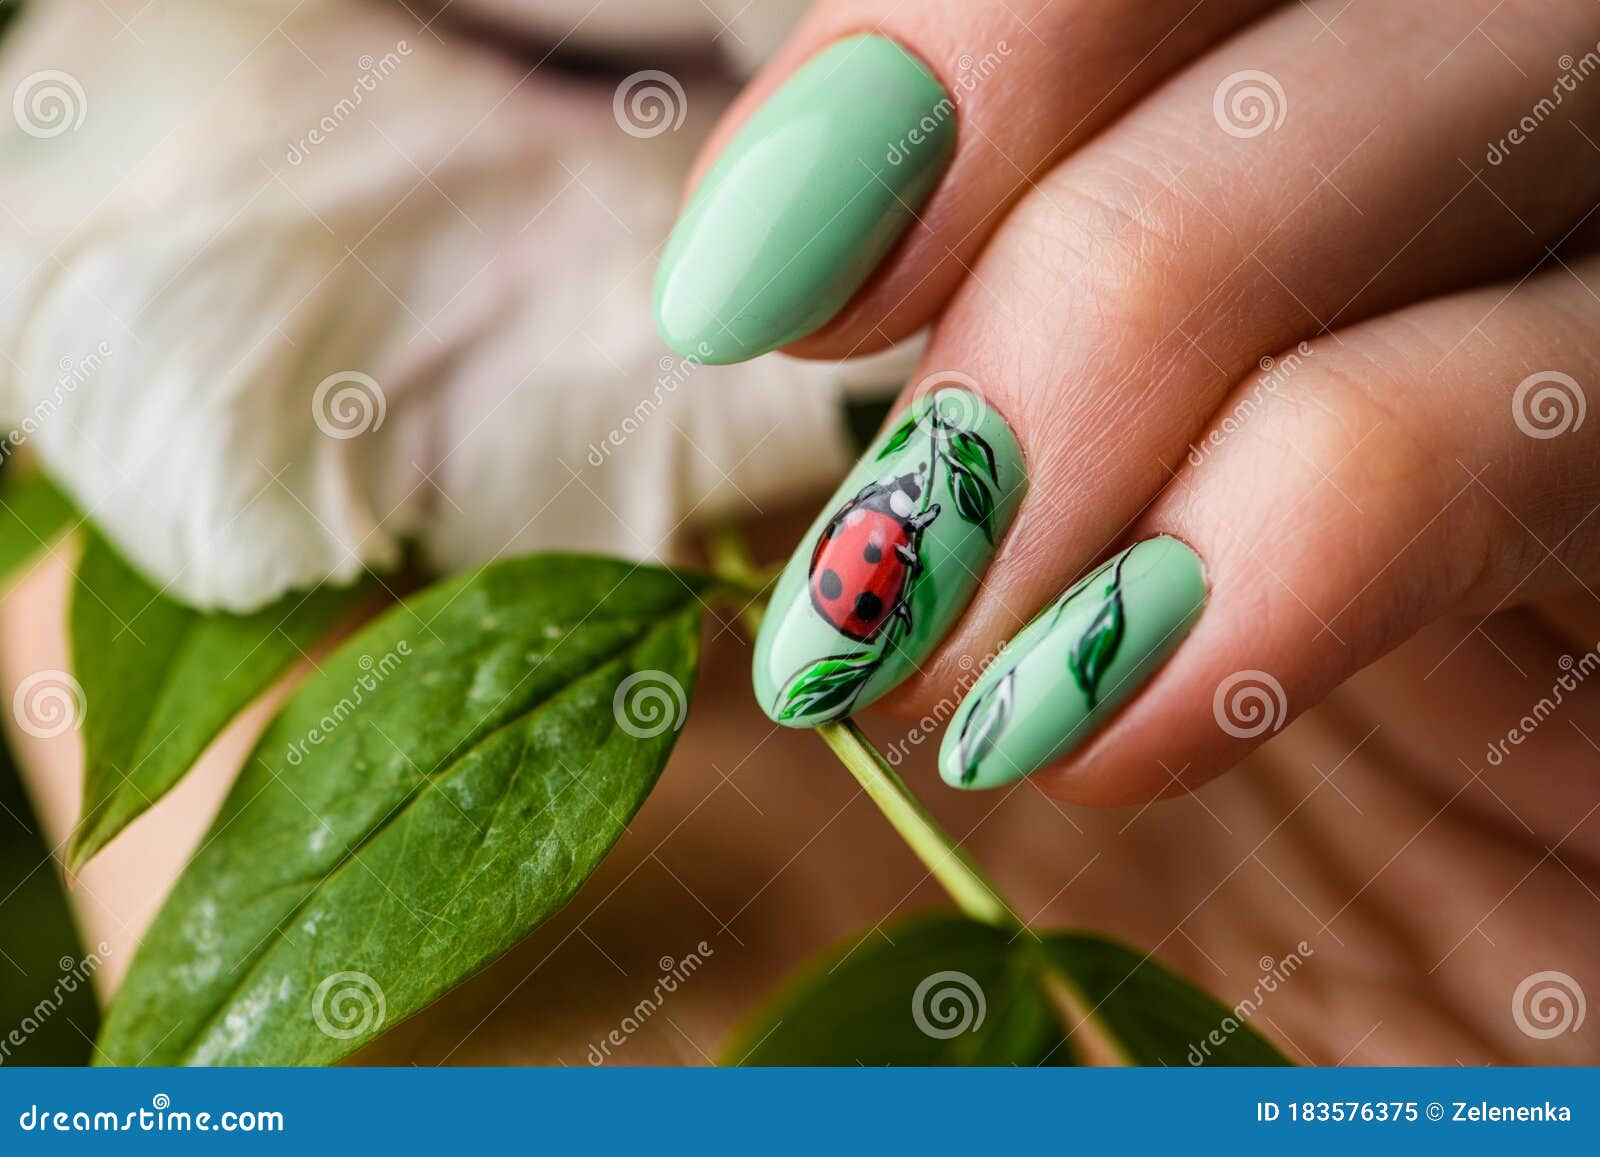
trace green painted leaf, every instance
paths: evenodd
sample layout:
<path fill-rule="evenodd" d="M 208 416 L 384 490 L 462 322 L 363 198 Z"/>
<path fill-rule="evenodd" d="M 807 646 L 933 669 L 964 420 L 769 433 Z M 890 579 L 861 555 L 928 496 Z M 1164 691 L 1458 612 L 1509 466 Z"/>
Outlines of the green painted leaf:
<path fill-rule="evenodd" d="M 100 1046 L 118 1064 L 304 1064 L 333 1062 L 421 1008 L 495 958 L 564 905 L 600 863 L 650 792 L 675 742 L 697 667 L 706 578 L 607 559 L 546 555 L 509 559 L 432 587 L 391 610 L 339 647 L 270 724 L 204 840 L 147 935 L 107 1019 Z"/>
<path fill-rule="evenodd" d="M 778 718 L 780 722 L 822 713 L 832 713 L 852 702 L 876 669 L 882 657 L 876 652 L 863 652 L 858 654 L 828 657 L 819 661 L 795 675 L 781 691 Z"/>
<path fill-rule="evenodd" d="M 993 539 L 992 524 L 995 504 L 990 486 L 976 474 L 947 457 L 946 462 L 950 469 L 951 487 L 955 497 L 958 512 L 964 520 L 980 529 L 986 538 L 992 543 Z"/>
<path fill-rule="evenodd" d="M 1038 962 L 1032 950 L 1007 932 L 951 914 L 890 923 L 831 951 L 807 967 L 738 1030 L 723 1051 L 722 1063 L 737 1065 L 1023 1065 L 1072 1063 L 1058 1013 L 1037 978 Z"/>
<path fill-rule="evenodd" d="M 950 435 L 950 445 L 952 456 L 965 467 L 980 477 L 986 474 L 998 486 L 999 480 L 996 459 L 993 449 L 986 440 L 975 434 L 963 430 L 959 430 Z"/>
<path fill-rule="evenodd" d="M 221 731 L 374 589 L 372 583 L 293 594 L 252 615 L 205 614 L 170 600 L 124 562 L 100 536 L 90 534 L 78 565 L 69 620 L 74 672 L 84 690 L 85 806 L 68 848 L 68 864 L 76 870 L 175 785 Z"/>
<path fill-rule="evenodd" d="M 880 460 L 896 452 L 906 445 L 918 424 L 915 419 L 908 419 L 893 432 L 876 457 Z"/>
<path fill-rule="evenodd" d="M 9 581 L 24 563 L 45 550 L 76 518 L 76 513 L 69 500 L 41 473 L 10 465 L 5 468 L 0 493 L 0 584 Z"/>
<path fill-rule="evenodd" d="M 1014 703 L 1015 667 L 980 695 L 966 718 L 958 742 L 958 752 L 962 767 L 962 783 L 970 783 L 976 774 L 979 764 L 990 752 L 1010 721 Z"/>
<path fill-rule="evenodd" d="M 1292 1063 L 1246 1022 L 1245 1018 L 1169 969 L 1137 950 L 1103 937 L 1074 932 L 1046 933 L 1041 947 L 1091 1015 L 1134 1065 L 1283 1066 Z"/>
<path fill-rule="evenodd" d="M 1121 589 L 1120 566 L 1125 555 L 1117 560 L 1104 599 L 1080 637 L 1075 641 L 1067 659 L 1070 672 L 1085 697 L 1089 708 L 1093 708 L 1098 700 L 1099 685 L 1119 649 L 1125 633 L 1125 619 Z"/>

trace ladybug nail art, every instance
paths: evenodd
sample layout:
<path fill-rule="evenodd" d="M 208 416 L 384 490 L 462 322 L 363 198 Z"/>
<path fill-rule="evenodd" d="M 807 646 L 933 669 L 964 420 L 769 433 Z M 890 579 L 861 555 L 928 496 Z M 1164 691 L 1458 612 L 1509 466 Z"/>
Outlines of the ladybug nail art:
<path fill-rule="evenodd" d="M 835 514 L 819 537 L 811 561 L 808 584 L 816 611 L 846 637 L 863 642 L 872 642 L 893 618 L 911 626 L 907 597 L 911 582 L 922 566 L 917 550 L 923 531 L 940 515 L 939 505 L 920 510 L 918 503 L 926 487 L 925 466 L 917 472 L 888 477 L 867 487 Z"/>
<path fill-rule="evenodd" d="M 933 647 L 968 600 L 1023 492 L 1022 457 L 1008 428 L 974 391 L 944 387 L 921 399 L 862 461 L 781 578 L 757 646 L 755 678 L 762 705 L 778 723 L 807 727 L 845 715 L 893 687 Z"/>

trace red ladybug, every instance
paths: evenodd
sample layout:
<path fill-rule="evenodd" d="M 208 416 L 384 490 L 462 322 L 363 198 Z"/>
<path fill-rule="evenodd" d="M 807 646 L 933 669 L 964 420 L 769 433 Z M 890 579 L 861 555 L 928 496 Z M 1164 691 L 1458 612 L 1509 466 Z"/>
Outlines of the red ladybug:
<path fill-rule="evenodd" d="M 814 550 L 809 573 L 809 585 L 813 606 L 835 629 L 855 641 L 866 642 L 875 638 L 892 618 L 899 617 L 909 626 L 910 618 L 906 597 L 910 580 L 920 567 L 917 548 L 922 530 L 940 513 L 937 503 L 919 514 L 916 507 L 924 486 L 920 473 L 909 473 L 870 484 L 835 514 L 825 527 Z"/>

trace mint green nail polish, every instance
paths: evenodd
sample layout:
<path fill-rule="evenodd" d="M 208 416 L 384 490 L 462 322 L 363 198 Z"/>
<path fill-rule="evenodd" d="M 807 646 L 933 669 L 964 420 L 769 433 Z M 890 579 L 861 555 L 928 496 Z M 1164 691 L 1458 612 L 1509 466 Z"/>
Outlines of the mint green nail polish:
<path fill-rule="evenodd" d="M 861 34 L 835 42 L 794 73 L 743 126 L 701 181 L 670 237 L 655 282 L 655 316 L 662 338 L 676 351 L 715 364 L 741 361 L 778 348 L 817 329 L 842 308 L 913 220 L 949 162 L 956 136 L 955 104 L 927 67 L 891 39 Z"/>
<path fill-rule="evenodd" d="M 951 720 L 941 747 L 940 772 L 949 785 L 980 790 L 1011 783 L 1057 760 L 1088 737 L 1101 722 L 1132 696 L 1181 642 L 1200 615 L 1208 594 L 1202 561 L 1189 547 L 1171 536 L 1147 539 L 1119 554 L 1061 596 L 1008 643 L 973 686 Z"/>
<path fill-rule="evenodd" d="M 757 698 L 772 719 L 788 726 L 807 727 L 843 717 L 877 699 L 909 675 L 929 655 L 972 597 L 1026 490 L 1025 468 L 1018 443 L 1004 420 L 970 389 L 943 387 L 916 401 L 866 453 L 815 523 L 778 580 L 755 648 L 753 675 Z"/>

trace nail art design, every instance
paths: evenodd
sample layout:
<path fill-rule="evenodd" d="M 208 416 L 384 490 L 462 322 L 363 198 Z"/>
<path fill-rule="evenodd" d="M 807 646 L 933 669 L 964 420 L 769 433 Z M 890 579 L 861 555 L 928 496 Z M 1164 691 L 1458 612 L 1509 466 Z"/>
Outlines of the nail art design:
<path fill-rule="evenodd" d="M 956 104 L 927 66 L 891 38 L 868 34 L 849 37 L 824 48 L 780 86 L 734 136 L 705 175 L 673 230 L 656 276 L 654 306 L 658 331 L 673 350 L 715 364 L 739 361 L 778 348 L 818 329 L 842 308 L 910 225 L 938 183 L 955 148 Z"/>
<path fill-rule="evenodd" d="M 1010 642 L 975 684 L 952 719 L 941 748 L 941 776 L 954 787 L 985 788 L 1012 782 L 1058 759 L 1087 737 L 1105 717 L 1134 693 L 1185 637 L 1203 609 L 1207 595 L 1203 566 L 1193 551 L 1176 539 L 1162 535 L 1140 543 L 1117 555 L 1064 593 Z"/>
<path fill-rule="evenodd" d="M 754 675 L 759 701 L 775 721 L 799 728 L 839 718 L 872 701 L 905 677 L 939 640 L 968 601 L 1021 497 L 1024 481 L 1019 448 L 1005 423 L 972 390 L 946 387 L 915 402 L 908 413 L 866 456 L 811 532 L 811 548 L 796 555 L 780 579 L 757 644 Z M 942 375 L 937 381 L 972 381 L 961 375 Z"/>

